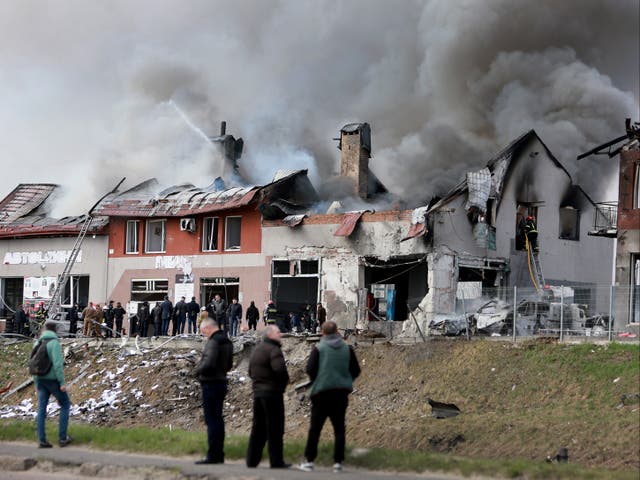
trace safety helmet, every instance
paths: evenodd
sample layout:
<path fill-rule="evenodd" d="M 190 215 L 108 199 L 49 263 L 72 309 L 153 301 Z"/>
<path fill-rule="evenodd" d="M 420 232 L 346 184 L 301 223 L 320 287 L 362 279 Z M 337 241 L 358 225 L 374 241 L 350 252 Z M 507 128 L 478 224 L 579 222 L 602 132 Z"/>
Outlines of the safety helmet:
<path fill-rule="evenodd" d="M 530 215 L 526 217 L 526 219 L 527 221 L 534 220 L 534 217 Z"/>

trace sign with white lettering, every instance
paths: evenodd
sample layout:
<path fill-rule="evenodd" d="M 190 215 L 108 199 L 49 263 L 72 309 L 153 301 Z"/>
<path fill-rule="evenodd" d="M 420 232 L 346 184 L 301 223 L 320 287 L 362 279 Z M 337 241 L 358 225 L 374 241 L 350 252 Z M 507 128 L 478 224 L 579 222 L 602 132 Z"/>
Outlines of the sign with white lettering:
<path fill-rule="evenodd" d="M 4 265 L 18 265 L 41 264 L 66 264 L 71 254 L 72 250 L 56 250 L 52 251 L 43 251 L 21 252 L 9 252 L 5 253 L 4 260 Z M 76 260 L 76 263 L 82 263 L 82 250 L 79 250 Z"/>

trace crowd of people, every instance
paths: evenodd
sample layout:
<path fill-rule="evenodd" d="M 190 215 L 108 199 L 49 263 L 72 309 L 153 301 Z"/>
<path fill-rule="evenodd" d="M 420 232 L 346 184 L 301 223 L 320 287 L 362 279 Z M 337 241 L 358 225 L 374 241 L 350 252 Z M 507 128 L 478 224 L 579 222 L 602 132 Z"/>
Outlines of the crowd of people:
<path fill-rule="evenodd" d="M 109 338 L 127 335 L 143 337 L 189 335 L 198 333 L 203 318 L 210 318 L 231 337 L 237 336 L 245 330 L 257 330 L 261 313 L 253 300 L 245 312 L 237 298 L 233 298 L 229 304 L 217 293 L 209 303 L 201 307 L 194 296 L 188 303 L 184 296 L 174 305 L 166 295 L 162 302 L 156 302 L 152 307 L 147 300 L 139 303 L 135 314 L 129 314 L 120 302 L 109 301 L 104 303 L 91 302 L 85 307 L 75 304 L 67 311 L 66 318 L 69 323 L 69 335 L 74 336 L 80 334 L 84 336 Z M 309 304 L 299 312 L 280 312 L 273 301 L 269 301 L 262 313 L 263 324 L 277 326 L 281 332 L 306 333 L 318 333 L 326 319 L 326 310 L 319 302 L 314 310 Z M 30 334 L 30 321 L 44 323 L 46 312 L 44 302 L 34 305 L 26 303 L 18 308 L 9 327 L 11 332 L 26 335 Z M 128 332 L 125 327 L 127 323 L 124 319 L 128 319 Z"/>
<path fill-rule="evenodd" d="M 334 434 L 334 472 L 341 472 L 345 453 L 346 432 L 345 419 L 349 395 L 353 389 L 353 383 L 361 371 L 354 349 L 341 338 L 336 322 L 326 320 L 326 311 L 324 311 L 320 340 L 310 353 L 306 367 L 309 378 L 311 406 L 309 431 L 303 460 L 297 467 L 303 471 L 313 471 L 321 432 L 327 419 L 332 423 Z M 256 346 L 249 360 L 248 374 L 252 381 L 253 401 L 253 419 L 246 456 L 246 467 L 255 468 L 260 464 L 265 444 L 268 448 L 270 467 L 276 469 L 292 467 L 284 460 L 283 443 L 285 420 L 284 394 L 290 380 L 281 344 L 281 330 L 268 318 L 269 308 L 272 314 L 276 305 L 270 303 L 265 312 L 265 327 L 263 331 L 263 341 Z M 207 429 L 208 449 L 205 457 L 196 464 L 219 464 L 224 462 L 225 427 L 222 407 L 229 388 L 227 375 L 233 365 L 233 345 L 229 337 L 234 330 L 233 324 L 241 322 L 241 308 L 235 299 L 229 307 L 224 309 L 224 318 L 214 316 L 221 311 L 213 308 L 213 315 L 209 316 L 209 309 L 200 310 L 200 333 L 208 339 L 195 372 L 202 389 L 202 402 Z M 61 448 L 71 444 L 73 439 L 67 432 L 71 401 L 67 391 L 61 345 L 56 334 L 58 323 L 47 319 L 42 336 L 34 343 L 34 353 L 44 341 L 51 368 L 46 373 L 33 375 L 38 394 L 37 431 L 39 448 L 52 448 L 46 434 L 45 423 L 49 399 L 52 395 L 60 405 L 58 442 Z M 109 310 L 118 330 L 125 312 L 120 303 L 109 302 L 106 306 L 90 305 L 82 310 L 84 334 L 89 335 L 101 319 L 106 320 L 105 311 Z M 189 308 L 178 303 L 174 308 L 164 309 L 159 305 L 160 328 L 168 328 L 165 322 L 167 312 L 184 312 L 185 323 L 189 323 Z M 176 323 L 177 332 L 184 326 L 181 317 Z M 146 328 L 142 319 L 140 328 Z"/>

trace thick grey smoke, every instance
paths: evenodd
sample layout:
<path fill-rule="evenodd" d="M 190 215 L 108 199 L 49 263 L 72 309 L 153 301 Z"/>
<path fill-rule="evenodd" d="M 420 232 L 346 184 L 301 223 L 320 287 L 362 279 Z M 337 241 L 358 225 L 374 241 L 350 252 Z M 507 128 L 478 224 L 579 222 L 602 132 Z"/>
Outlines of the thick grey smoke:
<path fill-rule="evenodd" d="M 0 2 L 0 85 L 5 103 L 0 111 L 0 139 L 6 192 L 20 181 L 59 182 L 68 192 L 58 203 L 56 214 L 79 214 L 125 175 L 129 186 L 153 176 L 166 184 L 188 182 L 204 186 L 221 173 L 221 156 L 197 130 L 216 136 L 221 119 L 228 121 L 227 132 L 245 138 L 245 151 L 239 163 L 252 182 L 266 182 L 278 168 L 308 168 L 316 185 L 338 170 L 339 153 L 333 140 L 342 125 L 354 121 L 370 121 L 373 135 L 372 168 L 390 190 L 415 205 L 459 181 L 464 171 L 484 164 L 493 153 L 529 128 L 535 128 L 551 149 L 598 199 L 611 199 L 610 182 L 601 183 L 602 174 L 613 173 L 613 161 L 600 158 L 576 165 L 575 155 L 622 133 L 625 116 L 639 118 L 638 0 L 513 1 L 455 2 L 446 0 L 389 2 L 385 1 L 156 1 L 67 2 L 47 5 L 40 1 Z"/>

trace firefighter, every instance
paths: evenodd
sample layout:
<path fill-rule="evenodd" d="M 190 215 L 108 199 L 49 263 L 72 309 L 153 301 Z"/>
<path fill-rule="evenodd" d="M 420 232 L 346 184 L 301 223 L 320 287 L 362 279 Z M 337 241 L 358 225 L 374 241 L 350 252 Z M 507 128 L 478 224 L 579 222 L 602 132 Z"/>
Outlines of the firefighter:
<path fill-rule="evenodd" d="M 273 300 L 269 300 L 267 307 L 264 312 L 264 321 L 266 325 L 276 325 L 277 319 L 277 315 L 278 311 Z"/>
<path fill-rule="evenodd" d="M 535 253 L 539 252 L 538 239 L 538 232 L 535 217 L 530 215 L 526 217 L 525 229 L 525 233 L 527 237 L 530 248 L 532 248 Z"/>

